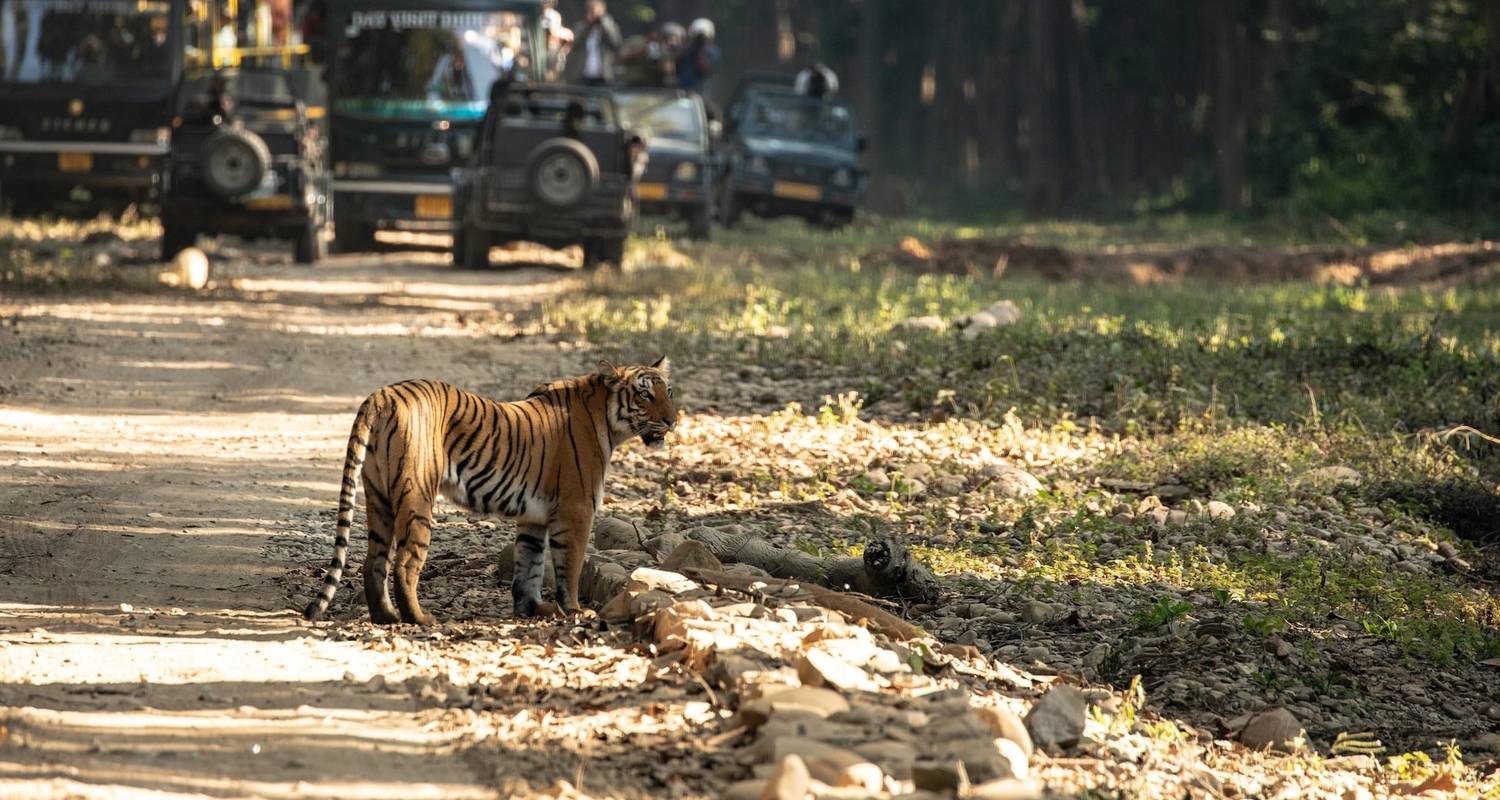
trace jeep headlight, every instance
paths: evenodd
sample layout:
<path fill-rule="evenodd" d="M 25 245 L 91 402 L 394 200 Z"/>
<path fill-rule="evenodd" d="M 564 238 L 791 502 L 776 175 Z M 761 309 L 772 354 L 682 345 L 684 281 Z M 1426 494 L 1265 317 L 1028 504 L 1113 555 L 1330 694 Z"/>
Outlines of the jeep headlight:
<path fill-rule="evenodd" d="M 24 138 L 22 130 L 18 126 L 0 125 L 0 141 L 18 141 Z"/>
<path fill-rule="evenodd" d="M 135 129 L 130 132 L 128 141 L 132 143 L 140 143 L 167 146 L 170 142 L 170 128 L 164 127 L 152 128 Z"/>
<path fill-rule="evenodd" d="M 673 179 L 680 182 L 691 182 L 697 179 L 699 173 L 699 169 L 697 164 L 691 161 L 682 161 L 676 167 L 673 172 Z"/>
<path fill-rule="evenodd" d="M 841 167 L 834 172 L 831 179 L 834 186 L 846 189 L 851 188 L 854 184 L 854 174 L 848 167 Z"/>
<path fill-rule="evenodd" d="M 760 174 L 768 174 L 770 171 L 770 165 L 768 160 L 763 156 L 751 156 L 746 163 L 746 168 L 748 172 Z"/>

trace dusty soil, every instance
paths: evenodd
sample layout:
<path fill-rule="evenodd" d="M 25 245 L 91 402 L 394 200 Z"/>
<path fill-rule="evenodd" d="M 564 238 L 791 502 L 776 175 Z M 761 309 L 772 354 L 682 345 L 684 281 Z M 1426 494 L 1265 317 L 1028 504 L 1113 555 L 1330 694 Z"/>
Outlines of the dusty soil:
<path fill-rule="evenodd" d="M 571 273 L 542 267 L 480 273 L 455 273 L 440 255 L 402 254 L 335 260 L 310 272 L 277 258 L 223 258 L 208 297 L 167 292 L 66 294 L 0 299 L 0 693 L 0 795 L 7 797 L 493 797 L 497 787 L 549 786 L 556 776 L 586 785 L 626 764 L 618 791 L 642 796 L 671 781 L 670 748 L 657 749 L 648 767 L 636 769 L 631 753 L 591 770 L 581 749 L 591 742 L 606 752 L 626 734 L 690 724 L 684 719 L 655 722 L 681 692 L 676 679 L 648 674 L 648 659 L 586 630 L 508 624 L 508 607 L 480 615 L 481 622 L 393 638 L 366 625 L 319 629 L 302 623 L 290 607 L 307 592 L 325 549 L 343 439 L 360 394 L 391 380 L 427 374 L 505 396 L 580 367 L 585 358 L 562 343 L 526 337 L 524 327 L 538 300 L 575 285 Z M 471 684 L 482 674 L 511 689 L 457 709 L 444 692 L 447 683 Z M 308 518 L 306 565 L 269 558 L 298 518 Z M 649 680 L 655 682 L 624 702 L 606 695 Z M 482 715 L 475 709 L 511 707 L 522 714 Z"/>

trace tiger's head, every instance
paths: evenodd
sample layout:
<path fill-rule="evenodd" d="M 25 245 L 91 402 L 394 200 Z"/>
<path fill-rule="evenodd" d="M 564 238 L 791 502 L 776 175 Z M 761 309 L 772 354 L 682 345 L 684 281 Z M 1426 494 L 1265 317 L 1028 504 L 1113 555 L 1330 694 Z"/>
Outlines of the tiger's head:
<path fill-rule="evenodd" d="M 677 417 L 669 375 L 669 360 L 664 356 L 649 366 L 636 365 L 620 367 L 605 362 L 600 365 L 599 374 L 610 391 L 609 408 L 610 425 L 617 434 L 627 438 L 639 435 L 648 446 L 659 447 L 665 443 L 665 435 L 675 428 Z"/>

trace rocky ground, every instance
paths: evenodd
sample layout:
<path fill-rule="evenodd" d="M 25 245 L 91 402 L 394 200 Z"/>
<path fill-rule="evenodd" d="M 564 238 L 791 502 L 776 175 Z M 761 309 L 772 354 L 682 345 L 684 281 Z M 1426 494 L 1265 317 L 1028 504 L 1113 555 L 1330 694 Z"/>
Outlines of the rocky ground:
<path fill-rule="evenodd" d="M 1275 452 L 1251 471 L 1274 476 L 1275 491 L 1252 492 L 1202 478 L 1198 445 L 1151 447 L 1113 431 L 917 410 L 897 395 L 864 405 L 869 386 L 855 369 L 672 352 L 684 419 L 666 452 L 628 446 L 616 456 L 605 511 L 642 541 L 601 544 L 596 620 L 513 623 L 502 562 L 513 527 L 442 506 L 422 592 L 442 624 L 430 630 L 368 626 L 353 579 L 342 588 L 327 624 L 307 626 L 295 617 L 328 557 L 341 444 L 358 398 L 383 382 L 420 375 L 444 378 L 498 397 L 517 396 L 542 379 L 587 369 L 600 355 L 643 357 L 572 326 L 575 304 L 614 303 L 618 289 L 549 263 L 483 273 L 453 272 L 439 253 L 395 252 L 299 270 L 279 252 L 228 245 L 209 252 L 214 282 L 193 294 L 153 288 L 149 225 L 103 230 L 34 226 L 8 232 L 26 251 L 0 304 L 0 660 L 0 795 L 25 797 L 678 796 L 1269 797 L 1494 796 L 1500 736 L 1500 663 L 1481 649 L 1496 630 L 1494 555 L 1400 502 L 1360 491 L 1380 478 L 1368 460 Z M 754 537 L 821 558 L 855 555 L 876 538 L 900 540 L 937 573 L 940 595 L 920 601 L 874 601 L 870 612 L 829 610 L 801 586 L 714 579 L 722 565 L 687 544 L 707 530 Z M 633 269 L 711 269 L 734 245 L 696 257 L 660 243 L 634 250 Z M 1227 448 L 1258 457 L 1275 449 L 1252 432 L 1224 435 Z M 60 290 L 81 271 L 99 288 Z"/>

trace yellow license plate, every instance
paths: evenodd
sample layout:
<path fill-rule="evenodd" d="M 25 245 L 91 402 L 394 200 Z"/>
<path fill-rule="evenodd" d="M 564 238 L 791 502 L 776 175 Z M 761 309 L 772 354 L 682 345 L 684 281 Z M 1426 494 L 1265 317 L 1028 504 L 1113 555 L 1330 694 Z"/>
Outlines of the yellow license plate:
<path fill-rule="evenodd" d="M 452 214 L 451 197 L 444 195 L 418 195 L 415 200 L 415 215 L 420 218 L 450 218 Z"/>
<path fill-rule="evenodd" d="M 776 181 L 772 190 L 775 196 L 793 199 L 815 201 L 820 200 L 822 191 L 820 186 L 810 184 L 781 181 Z"/>
<path fill-rule="evenodd" d="M 642 183 L 638 185 L 638 198 L 642 200 L 665 200 L 668 194 L 667 185 L 659 183 Z"/>
<path fill-rule="evenodd" d="M 85 152 L 63 152 L 58 154 L 58 163 L 60 171 L 69 173 L 87 172 L 92 169 L 92 154 Z"/>
<path fill-rule="evenodd" d="M 272 196 L 245 199 L 244 204 L 247 209 L 258 210 L 290 210 L 293 206 L 293 198 L 289 195 L 274 195 Z"/>

